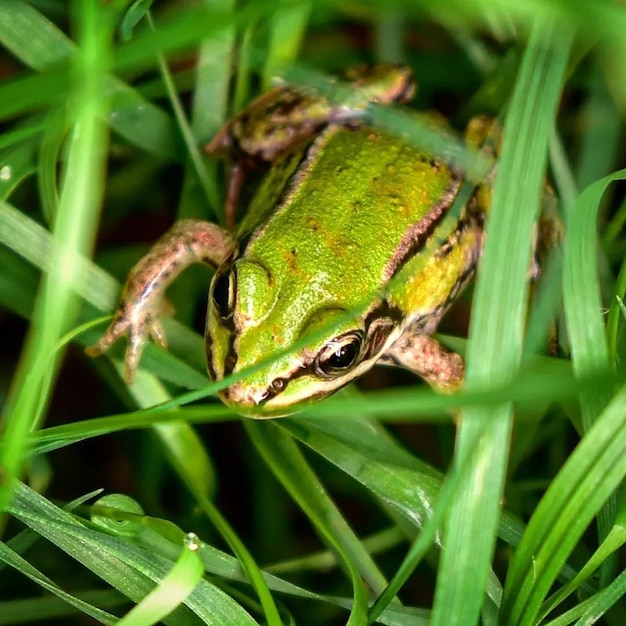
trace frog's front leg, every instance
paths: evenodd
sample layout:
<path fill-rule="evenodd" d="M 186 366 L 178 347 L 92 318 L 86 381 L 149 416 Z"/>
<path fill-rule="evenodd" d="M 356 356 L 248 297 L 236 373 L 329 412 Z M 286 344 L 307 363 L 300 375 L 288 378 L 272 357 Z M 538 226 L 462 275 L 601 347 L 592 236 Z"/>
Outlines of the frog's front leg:
<path fill-rule="evenodd" d="M 200 220 L 186 219 L 178 222 L 168 231 L 132 269 L 125 284 L 118 308 L 109 327 L 97 343 L 85 350 L 89 356 L 102 355 L 119 337 L 128 336 L 128 346 L 125 357 L 125 380 L 132 383 L 148 334 L 160 345 L 165 347 L 165 338 L 160 317 L 168 312 L 169 307 L 164 295 L 166 288 L 184 269 L 193 263 L 202 262 L 215 268 L 222 264 L 234 249 L 234 240 L 230 233 L 214 224 Z"/>
<path fill-rule="evenodd" d="M 464 378 L 465 365 L 462 357 L 456 353 L 446 350 L 437 340 L 414 329 L 409 328 L 401 335 L 383 355 L 378 362 L 382 364 L 403 367 L 418 375 L 439 392 L 450 393 L 459 389 L 462 385 Z"/>

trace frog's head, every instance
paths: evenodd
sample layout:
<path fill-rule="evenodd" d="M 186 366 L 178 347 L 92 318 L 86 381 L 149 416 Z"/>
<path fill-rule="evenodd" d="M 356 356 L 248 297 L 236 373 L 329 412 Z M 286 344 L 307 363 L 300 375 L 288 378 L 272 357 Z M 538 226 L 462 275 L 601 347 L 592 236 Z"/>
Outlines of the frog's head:
<path fill-rule="evenodd" d="M 206 342 L 208 369 L 212 380 L 219 381 L 231 375 L 243 374 L 241 378 L 222 391 L 219 396 L 229 406 L 243 415 L 258 418 L 278 417 L 296 412 L 312 402 L 328 396 L 368 370 L 399 334 L 399 314 L 383 302 L 372 306 L 360 315 L 350 315 L 347 308 L 338 303 L 334 294 L 327 293 L 314 279 L 295 290 L 279 280 L 262 264 L 245 259 L 226 262 L 216 273 L 211 284 L 207 319 Z"/>

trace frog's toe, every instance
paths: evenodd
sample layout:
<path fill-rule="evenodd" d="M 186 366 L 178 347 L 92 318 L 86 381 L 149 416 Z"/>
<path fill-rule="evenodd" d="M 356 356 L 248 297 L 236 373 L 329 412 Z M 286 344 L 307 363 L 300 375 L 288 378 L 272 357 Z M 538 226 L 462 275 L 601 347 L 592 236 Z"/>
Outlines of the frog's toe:
<path fill-rule="evenodd" d="M 93 345 L 86 348 L 86 353 L 93 357 L 103 354 L 120 338 L 125 336 L 129 339 L 124 361 L 124 380 L 130 384 L 134 379 L 144 348 L 149 336 L 161 347 L 166 348 L 166 340 L 163 326 L 158 315 L 172 307 L 164 300 L 159 302 L 157 306 L 126 306 L 122 303 L 110 325 L 100 339 Z"/>
<path fill-rule="evenodd" d="M 124 379 L 127 384 L 131 384 L 133 382 L 146 341 L 145 335 L 141 332 L 130 332 L 128 336 L 128 345 L 124 361 Z"/>
<path fill-rule="evenodd" d="M 125 325 L 118 336 L 124 334 L 128 336 L 128 345 L 124 362 L 124 379 L 129 384 L 133 382 L 143 351 L 149 336 L 161 347 L 166 347 L 166 341 L 163 326 L 159 318 L 153 317 L 150 309 L 136 310 L 131 322 Z"/>
<path fill-rule="evenodd" d="M 165 349 L 167 348 L 167 342 L 162 322 L 158 319 L 156 319 L 151 321 L 149 329 L 149 333 L 154 342 L 161 347 Z"/>
<path fill-rule="evenodd" d="M 128 329 L 128 324 L 122 323 L 120 319 L 114 319 L 100 339 L 94 344 L 85 349 L 86 354 L 91 357 L 95 357 L 100 355 L 107 351 L 110 347 L 118 338 L 127 333 Z"/>
<path fill-rule="evenodd" d="M 94 344 L 85 349 L 86 354 L 91 357 L 96 357 L 101 355 L 107 351 L 118 339 L 124 336 L 128 336 L 128 346 L 125 357 L 125 366 L 124 377 L 127 382 L 132 382 L 145 341 L 145 321 L 136 321 L 130 322 L 127 316 L 117 314 L 101 338 Z"/>

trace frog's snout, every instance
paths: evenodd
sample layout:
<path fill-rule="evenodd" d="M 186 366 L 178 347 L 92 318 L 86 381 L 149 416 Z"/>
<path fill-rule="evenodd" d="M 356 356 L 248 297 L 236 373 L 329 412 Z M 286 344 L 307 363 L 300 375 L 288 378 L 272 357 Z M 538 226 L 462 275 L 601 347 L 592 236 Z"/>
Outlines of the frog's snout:
<path fill-rule="evenodd" d="M 251 385 L 246 381 L 237 381 L 219 393 L 221 400 L 240 414 L 249 417 L 258 419 L 282 417 L 294 412 L 285 406 L 276 407 L 267 404 L 278 392 L 271 387 Z"/>

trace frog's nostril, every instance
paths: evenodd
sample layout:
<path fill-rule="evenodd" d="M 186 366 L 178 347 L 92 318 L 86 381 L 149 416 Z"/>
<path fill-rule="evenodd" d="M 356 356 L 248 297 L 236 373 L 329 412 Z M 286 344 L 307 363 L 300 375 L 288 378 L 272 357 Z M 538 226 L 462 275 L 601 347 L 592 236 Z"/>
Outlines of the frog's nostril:
<path fill-rule="evenodd" d="M 286 386 L 287 382 L 285 378 L 277 378 L 272 381 L 272 382 L 270 386 L 271 391 L 275 392 L 273 393 L 278 393 L 282 391 Z"/>

